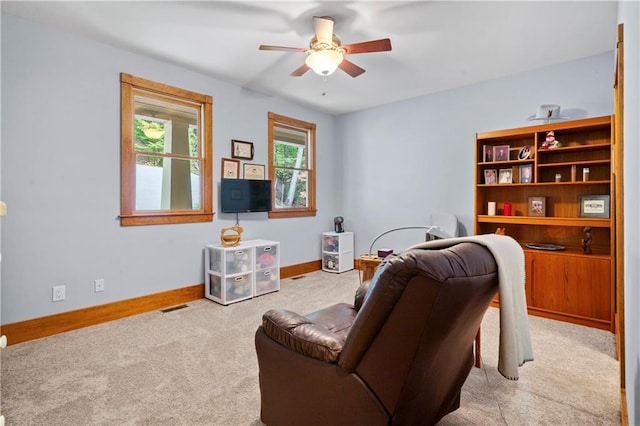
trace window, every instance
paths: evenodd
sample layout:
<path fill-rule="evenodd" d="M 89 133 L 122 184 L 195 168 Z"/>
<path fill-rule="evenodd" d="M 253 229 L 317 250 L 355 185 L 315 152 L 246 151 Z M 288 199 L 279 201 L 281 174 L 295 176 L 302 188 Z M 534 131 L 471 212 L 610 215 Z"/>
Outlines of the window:
<path fill-rule="evenodd" d="M 316 216 L 315 189 L 315 124 L 306 122 L 275 114 L 270 112 L 268 116 L 269 172 L 273 186 L 273 210 L 268 214 L 271 218 Z"/>
<path fill-rule="evenodd" d="M 177 88 L 121 73 L 121 211 L 120 218 L 122 226 L 201 222 L 212 221 L 212 171 L 211 167 L 212 147 L 212 97 Z"/>

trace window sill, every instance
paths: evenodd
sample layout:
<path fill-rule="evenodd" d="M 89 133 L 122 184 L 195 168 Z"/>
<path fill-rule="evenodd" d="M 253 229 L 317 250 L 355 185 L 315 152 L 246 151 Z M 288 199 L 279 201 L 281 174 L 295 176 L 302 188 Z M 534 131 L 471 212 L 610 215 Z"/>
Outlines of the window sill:
<path fill-rule="evenodd" d="M 309 217 L 316 216 L 317 210 L 315 209 L 311 210 L 307 209 L 302 210 L 300 209 L 289 209 L 287 210 L 283 209 L 278 210 L 272 210 L 269 214 L 269 218 L 274 219 L 282 218 L 305 217 Z"/>
<path fill-rule="evenodd" d="M 213 222 L 213 213 L 192 213 L 178 214 L 160 213 L 158 214 L 140 215 L 120 216 L 121 226 L 159 225 L 164 224 L 193 223 L 204 222 Z"/>

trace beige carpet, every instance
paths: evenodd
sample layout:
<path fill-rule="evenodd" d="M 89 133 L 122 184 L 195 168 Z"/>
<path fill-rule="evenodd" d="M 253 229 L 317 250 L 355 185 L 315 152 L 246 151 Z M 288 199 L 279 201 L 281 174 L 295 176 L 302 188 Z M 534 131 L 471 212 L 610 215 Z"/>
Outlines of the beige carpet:
<path fill-rule="evenodd" d="M 2 351 L 2 410 L 9 426 L 35 425 L 259 425 L 259 392 L 253 335 L 265 310 L 277 307 L 308 313 L 336 302 L 351 302 L 358 283 L 358 273 L 354 271 L 337 275 L 318 271 L 296 280 L 283 280 L 281 291 L 227 306 L 222 306 L 205 299 L 189 303 L 187 308 L 164 313 L 158 311 L 8 347 Z M 530 318 L 536 360 L 522 367 L 519 381 L 507 381 L 496 371 L 498 318 L 497 310 L 490 308 L 483 323 L 483 369 L 473 369 L 463 389 L 461 408 L 443 419 L 442 425 L 620 425 L 618 390 L 618 364 L 614 358 L 614 337 L 611 333 L 534 317 Z"/>

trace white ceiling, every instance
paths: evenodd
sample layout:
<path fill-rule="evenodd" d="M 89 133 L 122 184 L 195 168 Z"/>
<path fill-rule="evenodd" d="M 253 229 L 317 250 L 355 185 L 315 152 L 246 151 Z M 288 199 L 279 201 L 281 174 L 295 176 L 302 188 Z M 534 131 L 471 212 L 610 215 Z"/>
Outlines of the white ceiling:
<path fill-rule="evenodd" d="M 340 114 L 483 81 L 613 50 L 616 42 L 617 5 L 616 1 L 531 1 L 490 2 L 482 1 L 333 1 L 327 2 L 271 1 L 175 1 L 63 2 L 1 1 L 1 11 L 51 25 L 112 45 L 181 65 L 246 88 L 292 100 L 325 112 Z M 304 62 L 305 54 L 257 50 L 260 44 L 299 47 L 307 47 L 314 33 L 312 16 L 332 16 L 335 21 L 334 32 L 345 44 L 390 37 L 393 51 L 352 55 L 347 59 L 368 70 L 357 78 L 352 78 L 340 70 L 326 78 L 309 71 L 300 78 L 287 75 Z"/>

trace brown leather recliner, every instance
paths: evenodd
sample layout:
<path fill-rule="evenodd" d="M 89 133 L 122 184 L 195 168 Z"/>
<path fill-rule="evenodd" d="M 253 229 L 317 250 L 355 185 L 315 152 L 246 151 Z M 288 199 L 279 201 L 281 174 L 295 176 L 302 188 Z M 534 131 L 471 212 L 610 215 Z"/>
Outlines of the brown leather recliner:
<path fill-rule="evenodd" d="M 270 310 L 263 315 L 263 322 L 256 332 L 255 339 L 258 360 L 261 398 L 261 420 L 268 425 L 432 425 L 460 406 L 460 391 L 473 365 L 473 342 L 484 315 L 498 288 L 497 266 L 492 255 L 484 246 L 473 243 L 461 243 L 449 248 L 440 250 L 410 250 L 384 260 L 371 281 L 360 286 L 356 294 L 354 305 L 341 303 L 305 316 L 283 310 Z"/>

